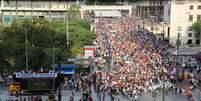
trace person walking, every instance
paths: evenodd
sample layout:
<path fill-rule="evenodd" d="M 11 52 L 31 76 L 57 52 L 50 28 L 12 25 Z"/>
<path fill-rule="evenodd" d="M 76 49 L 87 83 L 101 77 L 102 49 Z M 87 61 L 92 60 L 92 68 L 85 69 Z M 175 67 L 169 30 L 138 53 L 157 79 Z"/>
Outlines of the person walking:
<path fill-rule="evenodd" d="M 3 83 L 4 81 L 2 75 L 0 73 L 0 88 L 3 88 Z"/>
<path fill-rule="evenodd" d="M 90 96 L 89 101 L 94 101 L 92 96 Z"/>
<path fill-rule="evenodd" d="M 74 101 L 74 92 L 72 92 L 72 96 L 71 94 L 69 101 Z"/>
<path fill-rule="evenodd" d="M 181 96 L 182 92 L 182 88 L 179 88 L 179 93 Z"/>

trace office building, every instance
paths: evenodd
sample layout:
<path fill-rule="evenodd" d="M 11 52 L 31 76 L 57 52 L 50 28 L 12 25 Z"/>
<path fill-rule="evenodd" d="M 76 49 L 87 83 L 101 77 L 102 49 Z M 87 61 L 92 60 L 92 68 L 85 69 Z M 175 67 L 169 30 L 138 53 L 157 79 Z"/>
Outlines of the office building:
<path fill-rule="evenodd" d="M 169 34 L 168 36 L 170 40 L 170 44 L 171 43 L 175 45 L 177 43 L 178 37 L 179 39 L 179 43 L 182 45 L 194 45 L 192 44 L 200 45 L 201 39 L 200 37 L 196 37 L 194 32 L 193 31 L 191 27 L 193 23 L 197 21 L 197 20 L 201 20 L 201 0 L 172 0 L 170 1 L 164 5 L 164 20 L 168 25 L 169 23 Z"/>
<path fill-rule="evenodd" d="M 11 22 L 13 19 L 17 17 L 19 19 L 30 18 L 34 16 L 35 17 L 50 19 L 50 18 L 54 20 L 64 20 L 66 15 L 67 7 L 69 7 L 69 5 L 75 4 L 79 4 L 84 2 L 81 0 L 72 1 L 66 0 L 1 0 L 0 3 L 0 7 L 1 21 L 7 23 Z"/>

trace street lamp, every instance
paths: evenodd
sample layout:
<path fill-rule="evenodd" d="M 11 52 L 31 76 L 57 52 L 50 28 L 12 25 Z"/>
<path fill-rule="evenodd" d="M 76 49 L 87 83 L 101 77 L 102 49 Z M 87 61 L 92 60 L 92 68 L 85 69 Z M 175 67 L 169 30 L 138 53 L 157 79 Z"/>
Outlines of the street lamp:
<path fill-rule="evenodd" d="M 180 33 L 178 31 L 177 36 L 177 66 L 178 64 L 179 60 L 178 62 L 179 56 L 179 52 L 180 40 Z"/>
<path fill-rule="evenodd" d="M 31 15 L 33 18 L 33 0 L 31 0 Z"/>
<path fill-rule="evenodd" d="M 61 66 L 62 54 L 60 52 L 57 56 L 58 62 L 59 62 L 58 66 L 59 72 L 58 70 L 58 75 L 61 76 Z M 58 101 L 61 101 L 62 97 L 61 90 L 61 81 L 59 81 L 58 95 Z"/>
<path fill-rule="evenodd" d="M 26 51 L 25 49 L 26 54 L 25 52 L 26 58 L 26 70 L 28 70 L 28 47 L 27 49 L 28 43 L 27 39 L 28 29 L 31 27 L 28 25 L 24 25 L 23 28 L 24 26 L 25 36 L 25 45 Z"/>
<path fill-rule="evenodd" d="M 161 25 L 163 26 L 163 30 L 162 34 L 163 32 L 162 39 L 163 43 L 164 42 L 163 44 L 162 51 L 162 66 L 165 66 L 164 62 L 165 64 L 164 59 L 166 57 L 165 54 L 166 54 L 165 49 L 165 45 L 164 47 L 165 43 L 164 40 L 165 41 L 164 39 L 165 35 L 164 27 L 165 23 L 163 22 L 161 22 Z M 163 67 L 164 71 L 163 69 L 162 76 L 163 83 L 162 96 L 162 101 L 165 101 L 165 67 Z"/>
<path fill-rule="evenodd" d="M 51 0 L 49 0 L 49 18 L 51 23 L 52 17 L 51 6 L 52 8 Z"/>
<path fill-rule="evenodd" d="M 66 36 L 67 42 L 66 40 L 67 47 L 69 44 L 69 27 L 68 29 L 69 25 L 69 7 L 68 0 L 66 2 L 66 21 L 65 19 L 66 27 Z"/>
<path fill-rule="evenodd" d="M 18 14 L 18 0 L 15 0 L 15 9 L 16 13 L 15 17 L 17 20 Z"/>

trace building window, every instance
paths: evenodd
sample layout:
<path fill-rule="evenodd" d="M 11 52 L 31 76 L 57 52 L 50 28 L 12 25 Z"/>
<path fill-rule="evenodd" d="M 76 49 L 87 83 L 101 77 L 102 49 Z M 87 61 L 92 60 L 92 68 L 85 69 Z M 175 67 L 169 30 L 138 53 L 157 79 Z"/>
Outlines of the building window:
<path fill-rule="evenodd" d="M 197 9 L 201 9 L 201 5 L 199 5 Z"/>
<path fill-rule="evenodd" d="M 189 39 L 187 42 L 187 44 L 192 44 L 192 39 Z"/>
<path fill-rule="evenodd" d="M 193 15 L 189 15 L 189 22 L 193 21 Z"/>
<path fill-rule="evenodd" d="M 145 11 L 147 11 L 147 8 L 144 8 Z"/>
<path fill-rule="evenodd" d="M 188 37 L 192 37 L 192 33 L 188 33 Z"/>
<path fill-rule="evenodd" d="M 181 31 L 182 30 L 181 26 L 177 26 L 177 31 Z"/>
<path fill-rule="evenodd" d="M 193 6 L 191 5 L 189 9 L 192 10 L 193 10 Z"/>
<path fill-rule="evenodd" d="M 196 39 L 196 45 L 200 45 L 200 39 Z"/>
<path fill-rule="evenodd" d="M 190 28 L 189 26 L 188 31 L 192 31 L 193 30 L 191 26 Z"/>
<path fill-rule="evenodd" d="M 197 15 L 197 20 L 201 20 L 201 15 Z"/>
<path fill-rule="evenodd" d="M 185 4 L 185 0 L 176 0 L 176 2 L 174 3 L 179 4 Z"/>
<path fill-rule="evenodd" d="M 39 16 L 39 19 L 44 19 L 44 16 Z"/>

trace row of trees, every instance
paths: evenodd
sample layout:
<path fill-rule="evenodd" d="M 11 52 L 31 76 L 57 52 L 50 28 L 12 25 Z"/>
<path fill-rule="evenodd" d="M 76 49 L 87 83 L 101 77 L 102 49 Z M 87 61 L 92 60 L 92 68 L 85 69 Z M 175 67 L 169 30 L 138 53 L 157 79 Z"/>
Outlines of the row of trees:
<path fill-rule="evenodd" d="M 55 59 L 55 63 L 60 62 L 65 63 L 69 62 L 67 60 L 68 57 L 73 57 L 82 52 L 81 48 L 85 45 L 91 45 L 95 37 L 95 34 L 89 31 L 90 27 L 90 24 L 88 20 L 84 20 L 72 19 L 69 22 L 69 43 L 67 46 L 66 24 L 66 23 L 59 21 L 54 21 L 50 22 L 44 19 L 32 18 L 34 19 L 18 20 L 13 21 L 11 25 L 7 26 L 0 24 L 0 39 L 1 37 L 0 45 L 0 72 L 8 72 L 17 71 L 25 68 L 26 52 L 25 43 L 26 29 L 27 31 L 27 40 L 28 56 L 28 60 L 29 68 L 36 69 L 38 69 L 42 67 L 50 67 Z M 62 59 L 58 61 L 58 57 L 60 54 L 63 58 Z"/>
<path fill-rule="evenodd" d="M 196 37 L 200 39 L 201 35 L 201 20 L 196 21 L 198 22 L 193 23 L 192 28 L 195 34 L 195 38 Z"/>

